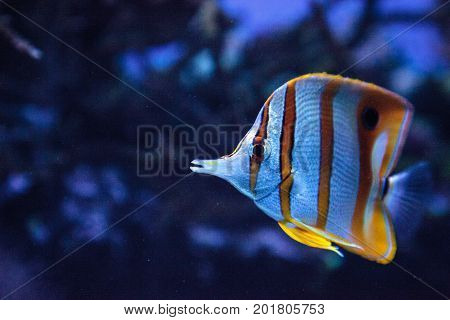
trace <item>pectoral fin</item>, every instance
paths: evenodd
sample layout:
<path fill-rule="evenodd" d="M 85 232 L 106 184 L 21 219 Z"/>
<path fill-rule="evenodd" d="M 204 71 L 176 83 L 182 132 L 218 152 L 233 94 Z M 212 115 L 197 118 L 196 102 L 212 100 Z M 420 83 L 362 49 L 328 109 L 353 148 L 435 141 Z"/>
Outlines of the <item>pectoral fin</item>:
<path fill-rule="evenodd" d="M 286 222 L 278 222 L 282 230 L 291 238 L 296 241 L 311 247 L 323 249 L 332 251 L 342 257 L 343 256 L 337 247 L 332 245 L 330 241 L 323 237 L 308 230 L 300 228 L 296 226 L 291 227 L 286 224 Z"/>

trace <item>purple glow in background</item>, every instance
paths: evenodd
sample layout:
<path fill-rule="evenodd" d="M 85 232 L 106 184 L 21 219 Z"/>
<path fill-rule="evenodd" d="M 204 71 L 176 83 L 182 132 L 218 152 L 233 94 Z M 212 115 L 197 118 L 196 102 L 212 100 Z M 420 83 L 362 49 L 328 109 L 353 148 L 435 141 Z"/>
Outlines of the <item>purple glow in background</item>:
<path fill-rule="evenodd" d="M 439 1 L 377 0 L 362 36 L 356 39 L 367 1 L 214 0 L 216 16 L 205 18 L 217 31 L 215 36 L 204 37 L 192 27 L 200 15 L 203 1 L 189 1 L 175 8 L 166 0 L 135 4 L 110 1 L 104 8 L 105 15 L 85 15 L 75 32 L 53 25 L 63 37 L 167 109 L 191 124 L 251 122 L 269 93 L 291 77 L 313 71 L 338 73 L 366 56 L 371 55 L 346 74 L 382 85 L 404 95 L 416 105 L 416 115 L 400 164 L 405 166 L 423 159 L 432 161 L 438 179 L 429 210 L 420 225 L 413 228 L 407 239 L 398 234 L 402 247 L 398 259 L 434 283 L 449 288 L 446 252 L 450 203 L 449 172 L 449 137 L 447 125 L 449 65 L 446 31 L 439 14 L 421 23 L 372 55 L 375 49 L 393 38 L 438 5 Z M 91 239 L 176 181 L 175 177 L 140 178 L 136 176 L 136 127 L 143 124 L 178 125 L 174 119 L 73 54 L 56 46 L 53 41 L 21 25 L 21 30 L 42 48 L 43 55 L 38 65 L 5 50 L 2 69 L 0 104 L 0 165 L 0 296 L 4 294 L 81 244 Z M 211 298 L 367 298 L 435 298 L 419 284 L 407 282 L 395 268 L 383 269 L 344 251 L 344 260 L 335 254 L 306 247 L 291 240 L 248 199 L 220 180 L 196 176 L 190 177 L 107 232 L 14 298 Z M 316 21 L 313 5 L 321 7 L 324 23 Z M 39 22 L 47 20 L 24 2 Z M 279 279 L 280 273 L 288 275 L 290 287 Z M 333 43 L 328 42 L 324 31 L 328 31 Z M 73 21 L 62 15 L 58 21 Z M 174 161 L 171 155 L 164 155 L 166 161 Z"/>

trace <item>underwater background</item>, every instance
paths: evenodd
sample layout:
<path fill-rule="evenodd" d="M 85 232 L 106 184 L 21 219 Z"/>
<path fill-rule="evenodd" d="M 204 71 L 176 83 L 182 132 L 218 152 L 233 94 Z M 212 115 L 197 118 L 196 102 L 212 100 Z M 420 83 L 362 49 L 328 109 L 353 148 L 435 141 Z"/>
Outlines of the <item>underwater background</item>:
<path fill-rule="evenodd" d="M 443 297 L 426 284 L 450 296 L 450 183 L 450 40 L 450 3 L 413 27 L 418 20 L 446 2 L 435 0 L 336 0 L 332 1 L 248 0 L 154 0 L 126 1 L 112 0 L 8 1 L 0 6 L 0 296 L 17 299 L 439 299 Z M 199 175 L 188 176 L 188 167 L 173 175 L 138 176 L 137 128 L 144 124 L 158 127 L 180 125 L 179 119 L 195 127 L 206 124 L 252 124 L 262 104 L 274 89 L 293 77 L 312 72 L 339 73 L 346 70 L 343 75 L 378 84 L 407 97 L 417 109 L 397 171 L 423 159 L 432 163 L 435 187 L 421 222 L 407 221 L 409 229 L 398 235 L 399 246 L 394 265 L 381 266 L 344 251 L 344 259 L 335 254 L 306 247 L 291 240 L 247 198 L 221 179 Z M 159 155 L 162 164 L 176 163 L 177 150 Z M 230 153 L 235 145 L 225 144 L 222 148 Z M 163 111 L 146 97 L 176 116 Z M 129 212 L 134 214 L 116 223 Z"/>

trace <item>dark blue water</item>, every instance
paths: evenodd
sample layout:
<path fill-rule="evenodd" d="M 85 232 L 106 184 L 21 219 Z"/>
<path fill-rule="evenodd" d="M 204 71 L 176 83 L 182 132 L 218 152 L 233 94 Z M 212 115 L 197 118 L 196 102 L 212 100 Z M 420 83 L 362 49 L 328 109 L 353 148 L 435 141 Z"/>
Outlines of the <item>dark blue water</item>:
<path fill-rule="evenodd" d="M 6 6 L 0 7 L 0 295 L 18 299 L 184 299 L 209 298 L 264 299 L 442 299 L 432 287 L 449 296 L 450 162 L 448 26 L 448 5 L 415 26 L 409 27 L 445 1 L 360 1 L 356 0 L 296 2 L 286 0 L 154 1 L 49 1 L 40 3 L 33 1 L 9 1 L 15 8 L 47 30 L 43 31 Z M 195 157 L 231 152 L 243 133 L 230 126 L 223 129 L 228 138 L 206 141 L 206 129 L 197 134 L 200 125 L 251 125 L 264 101 L 274 89 L 295 76 L 312 72 L 340 73 L 350 67 L 343 75 L 378 84 L 409 98 L 417 110 L 398 168 L 426 159 L 433 165 L 434 189 L 420 222 L 407 221 L 411 226 L 398 236 L 399 246 L 395 264 L 382 266 L 345 252 L 343 260 L 335 254 L 312 249 L 293 242 L 248 199 L 224 181 L 215 178 L 189 174 L 188 163 Z M 140 126 L 161 131 L 184 123 L 193 126 L 188 140 L 167 131 L 159 136 L 167 148 L 156 149 L 144 141 Z M 37 274 L 77 248 L 76 252 L 28 283 Z M 158 164 L 156 172 L 140 171 L 148 161 Z M 410 275 L 422 278 L 428 286 Z"/>

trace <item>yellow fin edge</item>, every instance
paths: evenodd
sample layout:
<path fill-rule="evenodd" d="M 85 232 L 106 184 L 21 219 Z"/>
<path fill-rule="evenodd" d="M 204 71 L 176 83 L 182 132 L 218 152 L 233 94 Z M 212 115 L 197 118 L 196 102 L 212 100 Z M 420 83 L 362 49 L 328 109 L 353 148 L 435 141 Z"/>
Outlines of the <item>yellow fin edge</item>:
<path fill-rule="evenodd" d="M 294 220 L 290 222 L 292 223 L 301 229 L 305 229 L 317 235 L 330 240 L 330 241 L 335 243 L 341 246 L 350 247 L 348 248 L 362 249 L 362 247 L 354 243 L 348 241 L 342 238 L 324 231 L 320 229 L 313 227 L 297 221 Z"/>
<path fill-rule="evenodd" d="M 323 237 L 308 230 L 303 229 L 298 227 L 287 227 L 286 222 L 280 221 L 278 223 L 282 230 L 292 239 L 303 244 L 311 247 L 333 251 L 340 256 L 343 257 L 342 253 L 340 252 L 338 247 L 332 245 L 330 241 Z"/>

